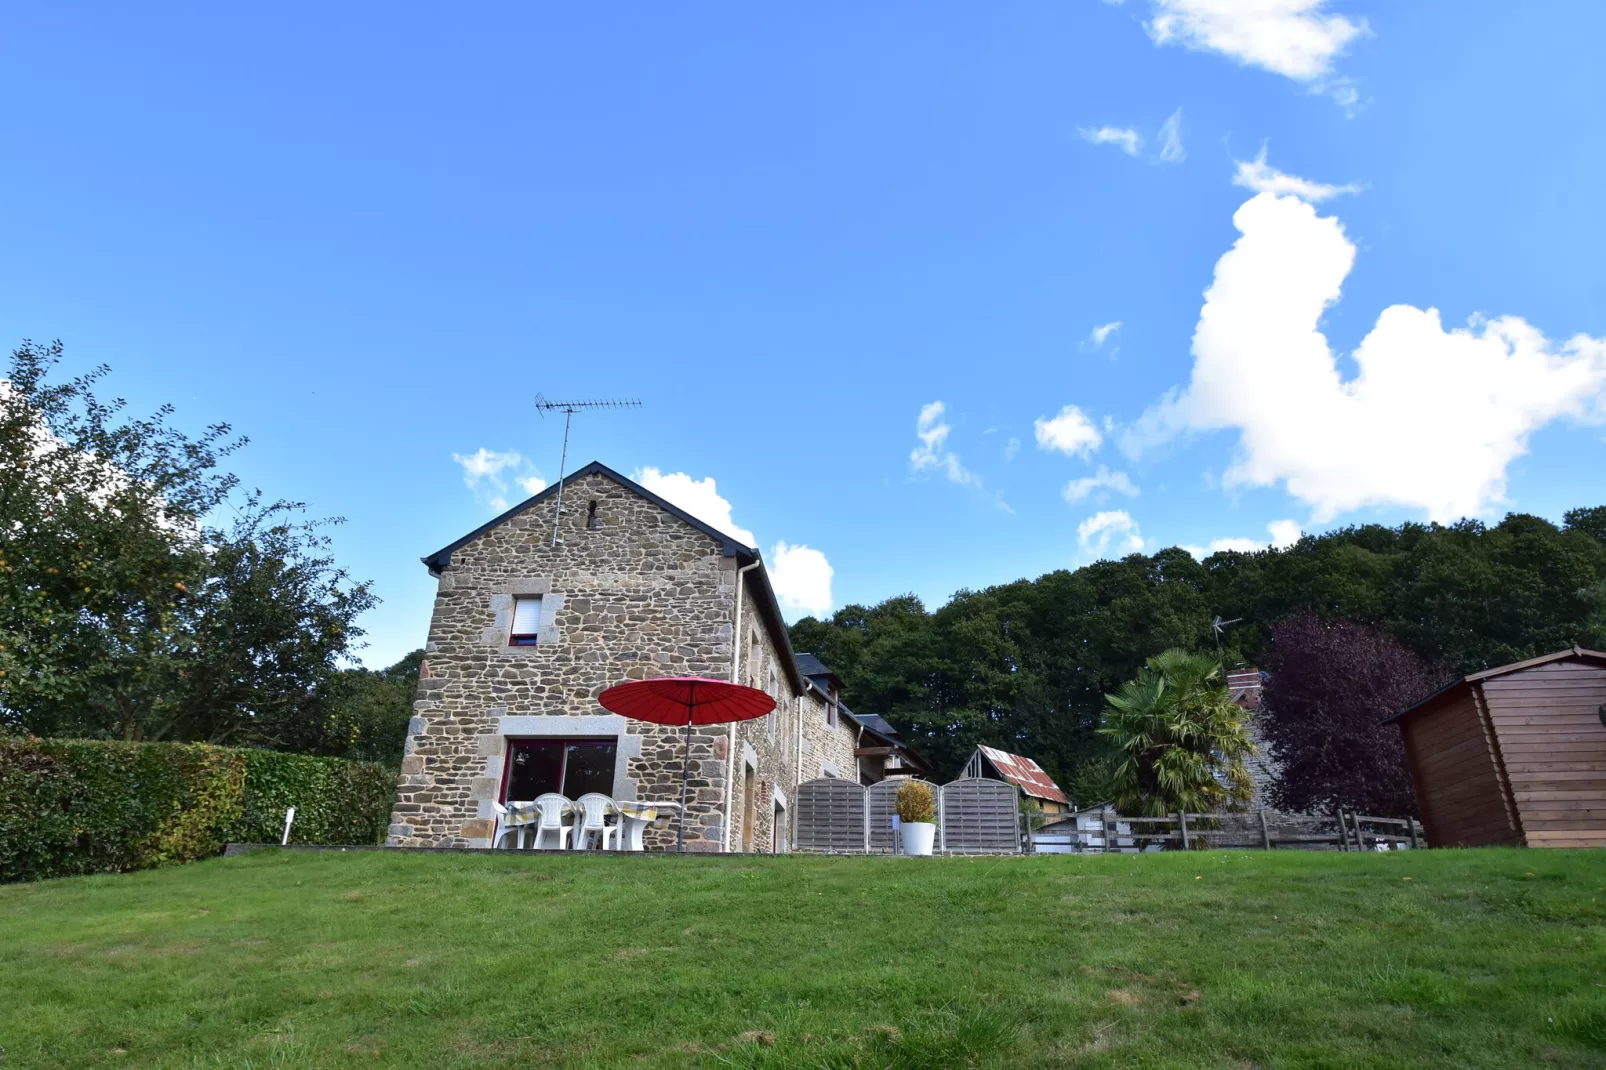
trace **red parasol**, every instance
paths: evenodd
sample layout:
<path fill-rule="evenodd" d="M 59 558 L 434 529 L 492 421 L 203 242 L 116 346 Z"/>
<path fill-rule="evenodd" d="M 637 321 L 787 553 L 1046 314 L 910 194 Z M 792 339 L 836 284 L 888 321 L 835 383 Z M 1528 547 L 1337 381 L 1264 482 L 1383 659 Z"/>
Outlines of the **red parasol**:
<path fill-rule="evenodd" d="M 598 700 L 604 708 L 630 718 L 660 724 L 686 726 L 686 736 L 680 821 L 679 848 L 684 851 L 687 794 L 689 782 L 689 750 L 692 725 L 720 724 L 757 718 L 775 709 L 775 699 L 761 690 L 720 680 L 694 677 L 660 677 L 615 685 L 602 692 Z"/>

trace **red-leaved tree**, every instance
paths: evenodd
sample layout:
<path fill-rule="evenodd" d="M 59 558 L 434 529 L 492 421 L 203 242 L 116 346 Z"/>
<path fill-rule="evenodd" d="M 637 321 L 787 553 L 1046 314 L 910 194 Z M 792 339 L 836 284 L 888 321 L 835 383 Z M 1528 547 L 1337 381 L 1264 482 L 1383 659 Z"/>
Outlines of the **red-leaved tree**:
<path fill-rule="evenodd" d="M 1445 674 L 1384 633 L 1347 619 L 1327 620 L 1307 611 L 1286 619 L 1274 628 L 1260 726 L 1272 758 L 1281 767 L 1271 792 L 1273 805 L 1294 812 L 1329 811 L 1339 806 L 1381 816 L 1415 815 L 1417 811 L 1399 727 L 1378 724 L 1383 718 L 1423 698 L 1448 681 Z"/>

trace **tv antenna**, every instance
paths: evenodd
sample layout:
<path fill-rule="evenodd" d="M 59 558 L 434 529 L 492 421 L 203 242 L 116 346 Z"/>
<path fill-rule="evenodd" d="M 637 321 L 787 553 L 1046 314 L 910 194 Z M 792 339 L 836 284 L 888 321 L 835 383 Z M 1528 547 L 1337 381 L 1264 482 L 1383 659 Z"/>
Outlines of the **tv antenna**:
<path fill-rule="evenodd" d="M 640 408 L 641 401 L 633 399 L 606 399 L 575 401 L 550 401 L 538 392 L 534 400 L 535 407 L 543 418 L 549 412 L 561 412 L 565 414 L 564 438 L 557 482 L 558 490 L 556 512 L 551 545 L 555 548 L 559 542 L 558 536 L 563 496 L 563 481 L 570 427 L 573 414 L 586 410 L 616 408 Z"/>
<path fill-rule="evenodd" d="M 1219 654 L 1221 643 L 1221 638 L 1227 626 L 1242 622 L 1245 618 L 1236 618 L 1229 620 L 1223 620 L 1218 614 L 1213 617 L 1211 624 Z"/>

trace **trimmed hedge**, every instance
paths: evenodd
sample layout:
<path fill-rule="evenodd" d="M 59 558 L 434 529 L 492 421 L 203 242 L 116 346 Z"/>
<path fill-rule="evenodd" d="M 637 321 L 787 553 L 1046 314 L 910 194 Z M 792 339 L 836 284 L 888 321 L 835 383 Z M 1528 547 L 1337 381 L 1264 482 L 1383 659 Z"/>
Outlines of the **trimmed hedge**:
<path fill-rule="evenodd" d="M 228 842 L 279 842 L 286 807 L 297 807 L 291 842 L 323 844 L 374 844 L 384 838 L 397 774 L 378 764 L 260 750 L 233 749 L 200 744 L 150 743 L 0 737 L 0 883 L 82 874 L 127 871 L 194 860 L 219 853 Z"/>

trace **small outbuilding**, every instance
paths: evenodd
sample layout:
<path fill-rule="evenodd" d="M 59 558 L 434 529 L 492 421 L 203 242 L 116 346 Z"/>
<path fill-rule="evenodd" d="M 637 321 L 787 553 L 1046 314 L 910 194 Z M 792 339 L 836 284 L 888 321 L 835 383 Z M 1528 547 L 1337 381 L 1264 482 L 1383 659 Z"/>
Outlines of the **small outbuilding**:
<path fill-rule="evenodd" d="M 1534 847 L 1598 847 L 1606 845 L 1606 653 L 1576 648 L 1470 675 L 1388 719 L 1400 726 L 1426 835 L 1431 846 L 1524 845 Z"/>
<path fill-rule="evenodd" d="M 1034 760 L 982 744 L 974 751 L 964 767 L 961 777 L 1003 780 L 1016 786 L 1026 796 L 1037 800 L 1045 814 L 1067 813 L 1073 810 L 1070 801 L 1063 791 Z"/>

